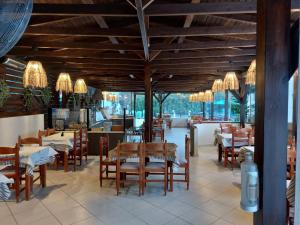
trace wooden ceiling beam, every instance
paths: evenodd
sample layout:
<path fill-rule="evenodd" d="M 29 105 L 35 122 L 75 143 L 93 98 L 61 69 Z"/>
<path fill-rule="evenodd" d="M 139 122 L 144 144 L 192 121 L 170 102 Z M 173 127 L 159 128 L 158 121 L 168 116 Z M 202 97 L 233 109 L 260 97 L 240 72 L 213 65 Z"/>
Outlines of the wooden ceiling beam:
<path fill-rule="evenodd" d="M 152 4 L 145 10 L 145 14 L 151 16 L 174 16 L 195 15 L 207 15 L 214 14 L 212 15 L 225 14 L 253 14 L 257 13 L 257 7 L 256 2 L 215 2 L 213 3 L 208 3 L 192 4 L 188 3 L 166 4 Z M 292 12 L 300 12 L 300 2 L 297 0 L 292 0 Z"/>
<path fill-rule="evenodd" d="M 162 37 L 185 36 L 209 36 L 232 35 L 239 35 L 256 34 L 256 26 L 216 26 L 198 27 L 182 28 L 168 27 L 164 27 L 164 29 L 154 27 L 149 29 L 148 35 L 146 28 L 144 19 L 140 19 L 139 21 L 141 33 L 137 32 L 136 30 L 130 29 L 119 28 L 99 29 L 88 28 L 84 29 L 68 28 L 54 28 L 56 29 L 45 27 L 28 27 L 23 35 L 30 36 L 40 36 L 44 35 L 59 36 L 66 36 L 89 37 L 107 37 L 112 36 L 117 37 L 140 38 L 142 34 L 143 44 L 149 43 L 147 37 Z M 141 13 L 139 17 L 145 14 Z"/>
<path fill-rule="evenodd" d="M 212 50 L 203 50 L 195 52 L 181 52 L 176 54 L 168 52 L 164 52 L 159 55 L 156 59 L 157 60 L 161 60 L 180 59 L 187 59 L 200 58 L 219 57 L 225 57 L 244 56 L 255 56 L 256 54 L 256 50 L 254 49 L 245 49 L 241 50 L 235 49 L 216 49 Z"/>
<path fill-rule="evenodd" d="M 144 51 L 145 60 L 148 61 L 149 61 L 149 39 L 145 21 L 145 17 L 143 8 L 143 4 L 142 0 L 135 0 L 135 4 L 138 18 L 139 23 L 140 31 L 141 34 Z"/>
<path fill-rule="evenodd" d="M 239 67 L 246 66 L 244 67 L 249 67 L 249 63 L 247 62 L 224 62 L 218 63 L 220 62 L 217 62 L 213 63 L 205 63 L 191 64 L 173 65 L 151 65 L 152 70 L 154 68 L 158 70 L 167 69 L 186 69 L 205 68 L 216 68 L 231 67 L 235 67 L 235 66 Z"/>
<path fill-rule="evenodd" d="M 33 6 L 33 10 L 32 15 L 42 16 L 45 15 L 50 15 L 73 16 L 92 16 L 92 15 L 112 17 L 136 17 L 136 12 L 130 7 L 126 4 L 43 4 L 35 3 Z"/>
<path fill-rule="evenodd" d="M 34 42 L 28 41 L 21 41 L 15 46 L 18 47 L 26 47 L 30 48 L 34 47 L 41 48 L 52 48 L 77 49 L 81 49 L 98 51 L 99 50 L 103 51 L 114 50 L 137 51 L 143 51 L 142 46 L 139 44 L 105 44 L 101 43 L 79 42 L 61 42 L 55 41 L 57 42 L 39 41 Z"/>

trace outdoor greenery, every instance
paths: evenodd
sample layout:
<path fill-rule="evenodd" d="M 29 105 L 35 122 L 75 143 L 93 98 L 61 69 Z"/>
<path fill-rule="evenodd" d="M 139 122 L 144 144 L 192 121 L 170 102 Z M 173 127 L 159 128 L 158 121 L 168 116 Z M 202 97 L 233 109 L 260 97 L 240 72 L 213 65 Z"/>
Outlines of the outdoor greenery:
<path fill-rule="evenodd" d="M 4 80 L 0 80 L 0 107 L 3 107 L 7 100 L 10 95 L 10 93 L 9 88 L 7 84 Z"/>
<path fill-rule="evenodd" d="M 44 105 L 48 106 L 50 102 L 52 95 L 51 89 L 49 87 L 45 87 L 47 88 L 41 89 L 41 98 L 44 104 Z"/>
<path fill-rule="evenodd" d="M 33 95 L 32 91 L 28 88 L 24 88 L 23 95 L 23 102 L 26 110 L 28 110 L 32 107 Z"/>

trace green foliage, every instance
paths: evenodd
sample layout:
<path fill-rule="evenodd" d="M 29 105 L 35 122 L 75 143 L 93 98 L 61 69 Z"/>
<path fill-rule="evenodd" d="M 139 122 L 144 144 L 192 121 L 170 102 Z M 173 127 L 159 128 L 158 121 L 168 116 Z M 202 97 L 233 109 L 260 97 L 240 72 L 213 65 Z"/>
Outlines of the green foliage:
<path fill-rule="evenodd" d="M 52 95 L 51 89 L 49 87 L 45 87 L 47 88 L 41 89 L 41 97 L 44 104 L 44 105 L 48 106 L 50 102 Z"/>
<path fill-rule="evenodd" d="M 9 88 L 7 84 L 4 80 L 0 80 L 0 107 L 3 107 L 7 100 L 10 95 L 10 93 Z"/>
<path fill-rule="evenodd" d="M 28 110 L 32 107 L 33 95 L 32 91 L 28 88 L 24 88 L 23 95 L 23 102 L 26 109 Z"/>

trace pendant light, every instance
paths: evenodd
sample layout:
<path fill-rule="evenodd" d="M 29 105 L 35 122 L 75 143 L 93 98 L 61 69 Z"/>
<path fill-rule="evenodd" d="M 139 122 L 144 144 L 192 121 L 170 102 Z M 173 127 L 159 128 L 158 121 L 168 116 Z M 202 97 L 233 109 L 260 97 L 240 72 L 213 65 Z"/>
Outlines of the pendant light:
<path fill-rule="evenodd" d="M 222 79 L 216 79 L 213 84 L 212 88 L 212 92 L 223 92 L 224 90 L 224 85 Z"/>
<path fill-rule="evenodd" d="M 197 101 L 200 102 L 204 102 L 204 97 L 205 93 L 203 92 L 199 92 L 197 95 Z"/>
<path fill-rule="evenodd" d="M 204 102 L 213 102 L 214 98 L 213 100 L 213 94 L 211 90 L 206 90 L 204 94 Z"/>
<path fill-rule="evenodd" d="M 86 94 L 87 92 L 87 87 L 85 81 L 82 79 L 77 79 L 74 86 L 74 93 L 79 94 Z"/>
<path fill-rule="evenodd" d="M 226 75 L 223 83 L 225 91 L 226 90 L 238 90 L 239 88 L 239 82 L 238 80 L 235 72 L 227 72 L 227 74 Z"/>
<path fill-rule="evenodd" d="M 45 71 L 43 67 L 41 62 L 37 61 L 29 61 L 27 64 L 25 71 L 23 75 L 23 85 L 26 89 L 26 87 L 39 88 L 43 88 L 47 87 L 48 83 L 47 82 L 47 76 Z"/>
<path fill-rule="evenodd" d="M 251 64 L 247 72 L 245 84 L 250 85 L 255 85 L 256 81 L 256 60 L 253 60 L 251 63 Z"/>
<path fill-rule="evenodd" d="M 69 74 L 67 73 L 60 73 L 56 83 L 56 91 L 68 93 L 73 92 L 73 87 L 71 79 Z"/>

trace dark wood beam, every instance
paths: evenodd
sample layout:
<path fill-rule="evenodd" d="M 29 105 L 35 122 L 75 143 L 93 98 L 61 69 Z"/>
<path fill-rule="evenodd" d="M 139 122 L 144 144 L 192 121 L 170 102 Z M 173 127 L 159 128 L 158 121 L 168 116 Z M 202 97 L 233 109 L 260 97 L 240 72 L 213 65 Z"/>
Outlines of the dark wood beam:
<path fill-rule="evenodd" d="M 174 50 L 200 50 L 205 49 L 224 48 L 230 48 L 249 47 L 254 47 L 256 46 L 256 42 L 251 40 L 239 40 L 237 41 L 211 41 L 194 43 L 174 44 L 167 45 L 163 43 L 164 44 L 154 44 L 151 46 L 151 50 L 171 51 Z"/>
<path fill-rule="evenodd" d="M 152 140 L 152 93 L 151 74 L 150 69 L 146 63 L 145 67 L 144 74 L 145 96 L 145 127 L 144 134 L 145 142 L 151 142 Z"/>
<path fill-rule="evenodd" d="M 215 2 L 213 3 L 208 3 L 192 4 L 188 3 L 182 4 L 183 3 L 171 4 L 154 4 L 149 6 L 145 11 L 146 15 L 153 16 L 174 16 L 197 15 L 207 15 L 211 14 L 215 15 L 222 14 L 247 14 L 251 13 L 255 15 L 257 7 L 255 2 Z M 300 8 L 300 2 L 296 0 L 292 0 L 292 12 L 299 12 Z"/>
<path fill-rule="evenodd" d="M 255 162 L 257 163 L 259 172 L 259 211 L 254 214 L 254 225 L 281 225 L 286 224 L 286 191 L 287 151 L 288 125 L 287 121 L 288 113 L 288 83 L 290 72 L 290 59 L 289 55 L 290 37 L 290 1 L 282 0 L 257 0 L 258 16 L 257 57 L 256 81 L 255 146 Z M 269 172 L 272 171 L 272 176 Z"/>
<path fill-rule="evenodd" d="M 210 27 L 194 27 L 186 28 L 164 27 L 163 29 L 159 28 L 150 28 L 148 33 L 149 37 L 161 37 L 184 36 L 211 36 L 234 35 L 239 35 L 256 34 L 256 26 L 217 26 L 213 27 L 209 26 Z M 27 36 L 32 35 L 36 36 L 37 35 L 42 36 L 40 35 L 63 36 L 86 37 L 106 37 L 113 36 L 117 37 L 138 38 L 141 36 L 136 30 L 130 29 L 119 28 L 99 29 L 88 28 L 84 29 L 68 28 L 54 28 L 56 29 L 45 27 L 28 27 L 24 33 Z M 138 15 L 141 19 L 139 21 L 141 32 L 142 38 L 148 37 L 144 19 L 144 14 L 140 12 Z M 142 0 L 135 0 L 140 1 Z"/>
<path fill-rule="evenodd" d="M 45 48 L 51 48 L 76 49 L 82 49 L 92 51 L 99 51 L 99 50 L 103 51 L 116 50 L 137 51 L 143 51 L 142 46 L 138 44 L 107 44 L 99 43 L 79 42 L 56 42 L 36 41 L 38 42 L 21 41 L 15 46 L 18 47 L 30 48 L 34 47 L 47 49 Z"/>
<path fill-rule="evenodd" d="M 145 17 L 143 9 L 143 5 L 142 0 L 135 0 L 135 4 L 137 12 L 138 19 L 139 23 L 140 31 L 142 39 L 143 46 L 144 50 L 145 60 L 148 61 L 149 61 L 149 38 L 147 34 L 146 24 L 145 21 Z"/>
<path fill-rule="evenodd" d="M 79 17 L 77 16 L 73 16 L 71 17 L 63 18 L 48 20 L 49 21 L 37 22 L 33 24 L 31 23 L 28 25 L 32 27 L 37 27 L 51 25 L 59 23 L 61 23 L 76 19 L 77 18 Z"/>
<path fill-rule="evenodd" d="M 93 15 L 100 16 L 105 16 L 110 17 L 108 16 L 123 17 L 136 17 L 136 12 L 130 7 L 126 4 L 41 4 L 35 3 L 33 6 L 33 10 L 32 15 L 50 15 L 73 16 L 89 16 Z"/>
<path fill-rule="evenodd" d="M 256 50 L 254 49 L 246 49 L 242 50 L 236 49 L 225 49 L 227 50 L 219 49 L 216 49 L 212 50 L 203 50 L 195 52 L 181 52 L 176 54 L 172 53 L 166 52 L 161 53 L 157 58 L 157 60 L 161 60 L 180 59 L 187 59 L 200 58 L 217 57 L 215 56 L 224 57 L 243 56 L 255 56 L 256 54 Z"/>
<path fill-rule="evenodd" d="M 224 63 L 207 63 L 191 64 L 173 65 L 169 66 L 171 65 L 151 65 L 151 68 L 154 68 L 158 70 L 169 69 L 184 69 L 209 68 L 214 68 L 233 67 L 241 67 L 246 66 L 244 67 L 249 67 L 249 63 L 247 62 L 235 62 L 237 63 L 231 62 L 233 63 L 228 63 L 222 62 Z"/>

